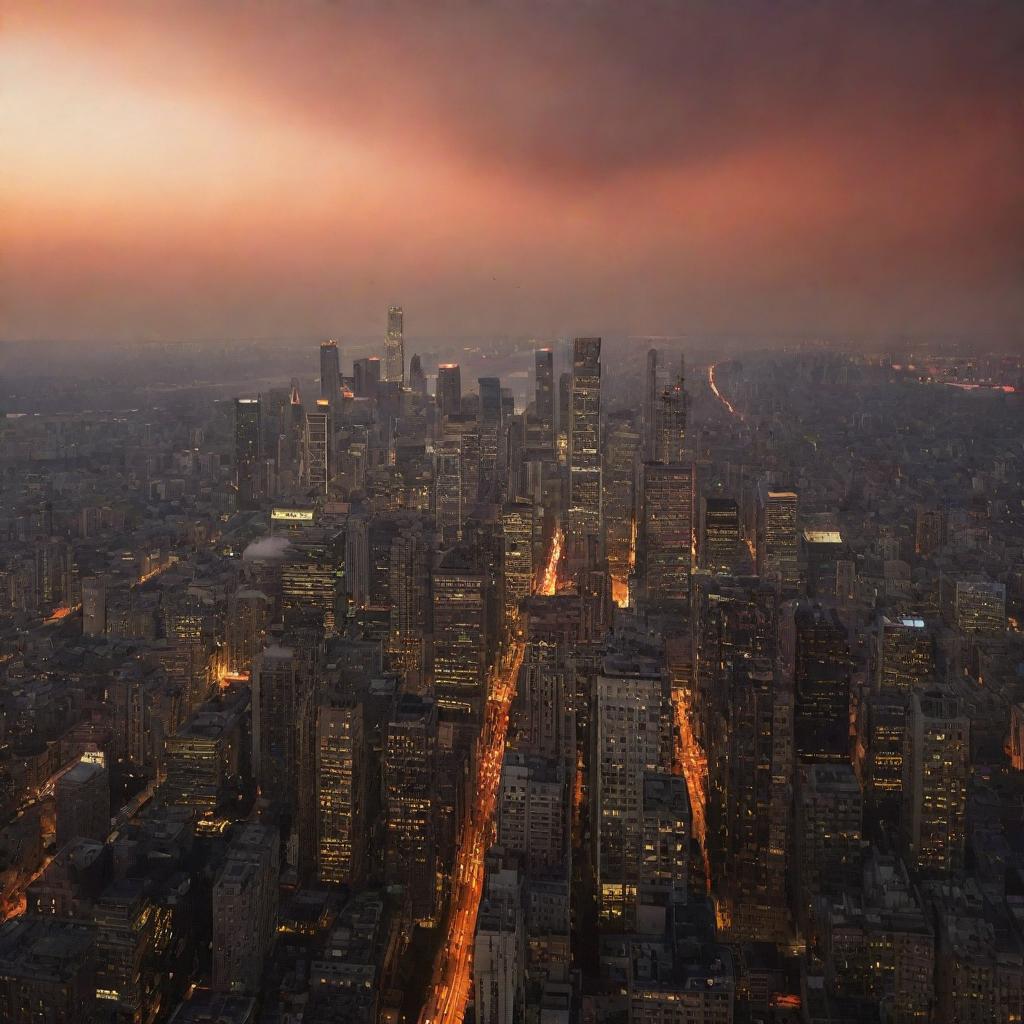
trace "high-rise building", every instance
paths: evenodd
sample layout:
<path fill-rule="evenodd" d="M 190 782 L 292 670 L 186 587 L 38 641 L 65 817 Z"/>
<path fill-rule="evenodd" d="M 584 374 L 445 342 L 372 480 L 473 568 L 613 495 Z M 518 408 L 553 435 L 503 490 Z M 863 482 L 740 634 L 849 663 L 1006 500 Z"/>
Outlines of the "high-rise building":
<path fill-rule="evenodd" d="M 501 771 L 497 816 L 497 843 L 506 851 L 520 856 L 527 872 L 545 871 L 564 863 L 568 852 L 568 794 L 565 769 L 560 762 L 527 755 L 510 749 L 506 752 Z"/>
<path fill-rule="evenodd" d="M 679 373 L 675 381 L 665 387 L 658 396 L 654 411 L 654 461 L 667 464 L 683 463 L 686 436 L 687 414 L 687 406 L 685 388 L 685 372 L 683 358 L 681 356 Z"/>
<path fill-rule="evenodd" d="M 103 1007 L 105 1019 L 132 1024 L 141 1024 L 149 1018 L 151 1009 L 158 997 L 155 964 L 159 916 L 145 879 L 123 879 L 111 883 L 97 900 L 93 912 L 94 932 L 95 991 L 98 1005 Z M 83 1008 L 76 1006 L 76 1018 Z"/>
<path fill-rule="evenodd" d="M 522 882 L 515 867 L 488 870 L 478 916 L 473 951 L 474 1011 L 479 1024 L 517 1024 L 525 1019 L 526 939 L 523 905 Z"/>
<path fill-rule="evenodd" d="M 416 685 L 420 682 L 425 664 L 424 644 L 429 616 L 429 556 L 428 539 L 424 535 L 420 520 L 403 525 L 392 540 L 389 569 L 389 619 L 388 652 L 392 668 L 403 674 L 406 680 Z"/>
<path fill-rule="evenodd" d="M 235 399 L 234 447 L 237 491 L 239 506 L 246 509 L 255 507 L 259 492 L 259 463 L 262 458 L 262 426 L 260 398 L 239 398 Z"/>
<path fill-rule="evenodd" d="M 637 541 L 637 570 L 647 602 L 656 603 L 664 602 L 683 603 L 689 601 L 693 548 L 694 467 L 692 463 L 663 464 L 646 462 L 640 469 L 641 507 Z"/>
<path fill-rule="evenodd" d="M 265 594 L 260 591 L 243 587 L 236 591 L 229 602 L 225 624 L 225 642 L 228 670 L 235 673 L 248 672 L 255 657 L 263 650 L 267 627 L 271 618 L 272 604 Z"/>
<path fill-rule="evenodd" d="M 330 449 L 331 421 L 329 403 L 324 399 L 319 399 L 314 410 L 307 411 L 304 444 L 305 486 L 322 494 L 327 492 L 330 475 Z"/>
<path fill-rule="evenodd" d="M 462 401 L 461 384 L 461 371 L 458 363 L 442 363 L 438 367 L 435 397 L 439 416 L 442 424 L 447 417 L 460 414 Z"/>
<path fill-rule="evenodd" d="M 446 438 L 434 446 L 434 512 L 442 547 L 448 547 L 460 540 L 463 518 L 461 454 L 459 441 Z"/>
<path fill-rule="evenodd" d="M 784 589 L 793 590 L 798 589 L 800 578 L 798 535 L 798 496 L 795 492 L 775 490 L 763 485 L 759 491 L 758 514 L 757 561 L 758 575 L 777 578 Z"/>
<path fill-rule="evenodd" d="M 636 926 L 644 867 L 643 848 L 644 821 L 643 802 L 645 773 L 656 771 L 667 763 L 667 713 L 669 698 L 668 680 L 656 661 L 617 655 L 607 656 L 594 683 L 592 702 L 592 727 L 595 733 L 590 796 L 595 810 L 593 863 L 597 881 L 600 917 L 607 923 L 620 925 L 627 932 Z"/>
<path fill-rule="evenodd" d="M 443 717 L 468 722 L 481 721 L 485 700 L 487 635 L 486 595 L 484 574 L 467 546 L 463 544 L 450 550 L 432 572 L 433 624 L 433 677 L 438 706 Z"/>
<path fill-rule="evenodd" d="M 653 916 L 655 926 L 664 926 L 664 915 L 667 909 L 687 902 L 691 829 L 691 808 L 686 782 L 684 777 L 665 771 L 645 772 L 643 781 L 642 836 L 643 862 L 640 875 L 640 901 L 646 913 Z"/>
<path fill-rule="evenodd" d="M 594 538 L 600 544 L 602 519 L 601 396 L 601 338 L 576 338 L 574 342 L 569 435 L 569 469 L 568 556 L 578 563 L 584 561 Z"/>
<path fill-rule="evenodd" d="M 320 375 L 321 397 L 333 405 L 340 400 L 341 384 L 340 359 L 337 343 L 332 340 L 321 343 L 320 350 Z"/>
<path fill-rule="evenodd" d="M 405 384 L 404 334 L 404 320 L 402 306 L 388 306 L 387 329 L 385 340 L 385 381 Z"/>
<path fill-rule="evenodd" d="M 81 760 L 59 777 L 55 787 L 56 821 L 56 847 L 60 850 L 77 837 L 104 842 L 111 830 L 109 775 L 104 765 L 94 760 Z"/>
<path fill-rule="evenodd" d="M 877 825 L 884 825 L 894 833 L 898 829 L 902 813 L 904 772 L 903 764 L 910 700 L 909 691 L 886 689 L 880 693 L 869 695 L 862 703 L 858 711 L 855 765 L 864 792 L 865 822 L 873 833 Z"/>
<path fill-rule="evenodd" d="M 953 586 L 953 616 L 956 627 L 964 633 L 1000 638 L 1006 631 L 1006 585 L 980 577 L 956 580 Z"/>
<path fill-rule="evenodd" d="M 437 828 L 435 798 L 437 743 L 437 707 L 432 700 L 409 693 L 401 693 L 397 696 L 387 727 L 383 760 L 383 793 L 386 821 L 385 874 L 389 883 L 405 886 L 407 903 L 413 920 L 430 920 L 435 913 Z"/>
<path fill-rule="evenodd" d="M 376 399 L 379 395 L 381 380 L 381 358 L 371 356 L 355 360 L 353 366 L 353 389 L 356 397 Z"/>
<path fill-rule="evenodd" d="M 969 719 L 963 711 L 959 700 L 950 690 L 936 686 L 913 694 L 905 738 L 903 764 L 903 844 L 907 863 L 925 874 L 949 874 L 962 868 L 964 862 L 967 802 L 967 786 L 970 769 L 969 750 Z"/>
<path fill-rule="evenodd" d="M 726 793 L 725 861 L 721 885 L 723 896 L 722 906 L 732 937 L 738 941 L 782 941 L 788 931 L 787 899 L 789 858 L 788 842 L 793 771 L 793 693 L 769 661 L 757 659 L 735 663 L 730 671 L 729 704 L 728 767 L 725 779 Z"/>
<path fill-rule="evenodd" d="M 227 858 L 213 888 L 213 988 L 220 991 L 257 995 L 261 990 L 264 978 L 264 961 L 275 934 L 279 877 L 279 838 L 277 830 L 250 821 L 243 825 L 231 843 Z"/>
<path fill-rule="evenodd" d="M 794 853 L 795 868 L 794 891 L 798 894 L 797 909 L 806 934 L 810 933 L 814 902 L 822 896 L 841 897 L 845 892 L 856 891 L 861 875 L 861 849 L 863 812 L 861 788 L 850 764 L 803 764 L 798 770 L 796 782 Z"/>
<path fill-rule="evenodd" d="M 657 349 L 652 348 L 647 351 L 643 382 L 642 405 L 642 461 L 648 462 L 656 461 L 656 414 L 658 394 L 657 389 L 658 365 L 659 355 Z"/>
<path fill-rule="evenodd" d="M 300 674 L 295 652 L 289 648 L 274 646 L 265 649 L 254 661 L 252 672 L 252 741 L 253 775 L 263 795 L 288 807 L 294 805 L 298 775 L 298 721 L 305 683 Z"/>
<path fill-rule="evenodd" d="M 886 616 L 881 617 L 876 635 L 875 658 L 875 688 L 877 692 L 888 691 L 909 692 L 924 685 L 935 669 L 934 639 L 923 617 L 909 615 L 891 619 Z"/>
<path fill-rule="evenodd" d="M 853 665 L 845 629 L 834 610 L 804 603 L 797 606 L 794 613 L 795 651 L 794 679 L 795 683 L 795 742 L 798 759 L 803 763 L 822 762 L 850 762 L 849 726 L 852 671 Z"/>
<path fill-rule="evenodd" d="M 498 488 L 499 456 L 499 441 L 502 431 L 502 404 L 500 379 L 495 377 L 479 377 L 479 409 L 478 422 L 480 450 L 480 465 L 478 491 L 479 498 L 485 502 L 495 500 Z"/>
<path fill-rule="evenodd" d="M 409 386 L 413 393 L 424 399 L 427 398 L 427 379 L 422 367 L 421 357 L 417 354 L 413 354 L 410 361 L 409 368 Z"/>
<path fill-rule="evenodd" d="M 315 745 L 316 764 L 315 769 L 317 836 L 317 877 L 322 884 L 351 884 L 359 883 L 363 875 L 367 829 L 366 819 L 368 792 L 367 756 L 363 726 L 363 708 L 360 703 L 335 690 L 325 695 L 318 706 Z"/>
<path fill-rule="evenodd" d="M 533 544 L 535 509 L 531 503 L 523 501 L 505 503 L 502 512 L 502 531 L 503 551 L 502 568 L 503 616 L 505 629 L 515 629 L 518 622 L 520 602 L 532 593 L 534 577 Z"/>
<path fill-rule="evenodd" d="M 735 499 L 720 497 L 704 497 L 701 502 L 699 555 L 701 567 L 714 572 L 728 573 L 735 571 L 740 558 L 741 528 L 739 508 Z"/>
<path fill-rule="evenodd" d="M 633 567 L 634 549 L 637 460 L 640 443 L 640 435 L 636 428 L 636 416 L 631 410 L 609 413 L 605 430 L 602 479 L 604 528 L 604 547 L 618 602 L 623 603 L 630 573 Z"/>
<path fill-rule="evenodd" d="M 555 422 L 553 352 L 549 347 L 535 350 L 535 415 L 541 426 L 543 442 L 549 446 L 554 444 Z"/>

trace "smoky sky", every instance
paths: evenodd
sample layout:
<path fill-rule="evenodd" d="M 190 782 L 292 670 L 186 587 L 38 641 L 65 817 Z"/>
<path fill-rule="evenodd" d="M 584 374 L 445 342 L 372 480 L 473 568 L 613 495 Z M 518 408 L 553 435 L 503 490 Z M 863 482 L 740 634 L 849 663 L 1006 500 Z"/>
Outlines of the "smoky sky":
<path fill-rule="evenodd" d="M 9 4 L 0 38 L 0 157 L 5 168 L 0 335 L 7 338 L 176 339 L 363 334 L 382 331 L 386 304 L 404 304 L 409 334 L 713 333 L 878 336 L 937 333 L 1016 338 L 1024 320 L 1024 5 L 1017 3 L 752 3 L 291 3 L 177 2 Z"/>

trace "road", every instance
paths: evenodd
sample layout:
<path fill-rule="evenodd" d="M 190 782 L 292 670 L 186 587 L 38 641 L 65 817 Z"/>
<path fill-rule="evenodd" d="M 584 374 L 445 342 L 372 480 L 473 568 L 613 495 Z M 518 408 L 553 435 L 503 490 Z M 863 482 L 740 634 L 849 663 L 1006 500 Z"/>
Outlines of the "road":
<path fill-rule="evenodd" d="M 708 371 L 708 382 L 712 392 L 723 405 L 730 414 L 737 417 L 742 421 L 745 417 L 734 406 L 724 394 L 720 391 L 715 378 L 716 364 L 710 364 Z"/>
<path fill-rule="evenodd" d="M 491 841 L 491 825 L 496 806 L 511 703 L 514 697 L 525 648 L 523 641 L 516 641 L 510 647 L 494 675 L 481 738 L 475 801 L 463 821 L 457 846 L 456 863 L 453 870 L 446 938 L 439 949 L 425 1005 L 420 1015 L 420 1024 L 462 1024 L 470 993 L 472 959 L 477 916 L 484 882 L 484 856 Z M 556 528 L 539 590 L 540 594 L 553 595 L 557 588 L 557 572 L 562 550 L 562 531 Z"/>

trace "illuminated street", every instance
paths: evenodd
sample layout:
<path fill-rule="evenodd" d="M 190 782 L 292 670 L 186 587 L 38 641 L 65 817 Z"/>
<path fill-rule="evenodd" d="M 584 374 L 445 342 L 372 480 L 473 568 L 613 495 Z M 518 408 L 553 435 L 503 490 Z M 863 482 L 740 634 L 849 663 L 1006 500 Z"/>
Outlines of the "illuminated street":
<path fill-rule="evenodd" d="M 720 390 L 715 379 L 716 364 L 710 364 L 708 371 L 708 380 L 710 388 L 715 396 L 725 407 L 728 412 L 742 420 L 744 419 L 743 415 L 739 412 L 725 395 Z"/>

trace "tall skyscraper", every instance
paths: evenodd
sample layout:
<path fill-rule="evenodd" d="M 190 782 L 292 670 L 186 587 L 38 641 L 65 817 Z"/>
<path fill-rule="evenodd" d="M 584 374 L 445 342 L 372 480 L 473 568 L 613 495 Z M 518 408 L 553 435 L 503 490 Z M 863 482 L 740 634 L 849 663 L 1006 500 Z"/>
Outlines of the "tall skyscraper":
<path fill-rule="evenodd" d="M 739 506 L 733 498 L 707 497 L 701 501 L 700 543 L 699 548 L 701 567 L 714 572 L 731 572 L 735 569 L 740 556 L 741 528 Z"/>
<path fill-rule="evenodd" d="M 642 402 L 642 461 L 647 462 L 656 461 L 656 439 L 657 383 L 659 355 L 657 349 L 652 348 L 647 351 L 643 381 Z"/>
<path fill-rule="evenodd" d="M 418 395 L 422 398 L 427 398 L 427 383 L 426 376 L 422 367 L 421 357 L 417 354 L 413 354 L 410 361 L 409 368 L 409 385 L 414 394 Z"/>
<path fill-rule="evenodd" d="M 794 590 L 799 586 L 800 574 L 797 523 L 798 525 L 798 495 L 792 491 L 773 490 L 763 483 L 759 491 L 758 510 L 757 563 L 758 575 L 776 577 L 785 589 Z"/>
<path fill-rule="evenodd" d="M 384 809 L 386 818 L 385 875 L 387 882 L 405 887 L 407 905 L 414 921 L 432 919 L 435 910 L 437 822 L 435 800 L 437 745 L 437 708 L 433 701 L 410 693 L 399 693 L 387 726 L 382 768 Z"/>
<path fill-rule="evenodd" d="M 683 358 L 681 355 L 679 373 L 675 381 L 664 388 L 658 396 L 654 411 L 654 461 L 666 464 L 677 464 L 683 462 L 686 436 L 687 410 L 685 387 L 685 371 Z"/>
<path fill-rule="evenodd" d="M 442 546 L 448 547 L 460 540 L 463 515 L 461 460 L 459 441 L 446 438 L 434 445 L 434 512 Z"/>
<path fill-rule="evenodd" d="M 845 629 L 834 610 L 803 603 L 796 608 L 794 616 L 795 640 L 795 741 L 797 756 L 802 763 L 829 762 L 850 763 L 849 721 L 853 661 L 850 652 Z"/>
<path fill-rule="evenodd" d="M 496 497 L 498 485 L 499 451 L 502 423 L 502 404 L 500 379 L 495 377 L 483 377 L 478 379 L 480 404 L 478 420 L 480 444 L 480 459 L 479 496 L 482 501 L 493 501 Z"/>
<path fill-rule="evenodd" d="M 955 694 L 947 688 L 935 687 L 913 694 L 905 738 L 903 765 L 903 807 L 902 824 L 904 851 L 907 862 L 926 875 L 946 875 L 960 870 L 964 864 L 967 804 L 967 785 L 970 772 L 969 743 L 970 722 Z"/>
<path fill-rule="evenodd" d="M 518 623 L 520 602 L 531 594 L 534 580 L 533 541 L 535 508 L 531 503 L 520 501 L 505 504 L 502 513 L 502 529 L 503 551 L 502 572 L 504 624 L 506 629 L 513 630 Z"/>
<path fill-rule="evenodd" d="M 610 413 L 607 419 L 604 442 L 602 482 L 603 494 L 604 546 L 617 602 L 624 603 L 634 555 L 634 548 L 637 464 L 640 444 L 640 435 L 636 426 L 636 415 L 631 409 Z"/>
<path fill-rule="evenodd" d="M 579 563 L 584 560 L 592 538 L 600 542 L 602 517 L 601 398 L 601 338 L 576 338 L 574 342 L 569 439 L 569 464 L 568 555 Z"/>
<path fill-rule="evenodd" d="M 923 686 L 935 669 L 934 639 L 923 617 L 910 615 L 891 619 L 886 616 L 881 617 L 876 636 L 875 659 L 875 691 L 890 691 L 909 692 Z"/>
<path fill-rule="evenodd" d="M 657 771 L 667 762 L 669 684 L 658 662 L 619 655 L 607 656 L 594 685 L 592 709 L 593 747 L 591 798 L 595 809 L 594 860 L 601 920 L 627 931 L 635 929 L 644 863 L 643 853 L 645 773 Z"/>
<path fill-rule="evenodd" d="M 542 427 L 543 437 L 548 445 L 553 445 L 555 423 L 553 353 L 550 348 L 542 348 L 535 351 L 535 414 Z"/>
<path fill-rule="evenodd" d="M 256 398 L 236 398 L 235 403 L 234 446 L 237 490 L 239 507 L 246 509 L 254 508 L 259 494 L 259 470 L 258 465 L 262 457 L 262 428 L 260 399 Z"/>
<path fill-rule="evenodd" d="M 77 837 L 105 842 L 111 830 L 109 774 L 103 764 L 92 761 L 81 760 L 59 778 L 55 787 L 56 821 L 56 847 L 60 850 Z"/>
<path fill-rule="evenodd" d="M 298 716 L 303 703 L 304 681 L 301 677 L 295 653 L 291 648 L 276 646 L 266 649 L 254 660 L 252 674 L 252 743 L 253 775 L 263 795 L 288 807 L 293 806 L 297 787 L 298 755 Z"/>
<path fill-rule="evenodd" d="M 307 487 L 320 493 L 327 493 L 330 474 L 330 445 L 331 421 L 329 404 L 326 399 L 319 399 L 314 410 L 307 411 L 306 416 L 304 467 Z"/>
<path fill-rule="evenodd" d="M 385 340 L 385 380 L 389 382 L 397 382 L 404 385 L 405 377 L 404 338 L 404 322 L 402 306 L 388 306 L 387 330 Z"/>
<path fill-rule="evenodd" d="M 322 884 L 354 884 L 360 880 L 363 872 L 366 836 L 367 768 L 363 724 L 363 709 L 361 704 L 333 689 L 320 702 L 317 713 L 315 748 L 316 763 L 315 778 L 317 805 L 317 877 Z"/>
<path fill-rule="evenodd" d="M 336 341 L 330 340 L 320 344 L 320 373 L 321 397 L 332 404 L 336 403 L 340 398 L 341 377 L 339 352 Z"/>
<path fill-rule="evenodd" d="M 641 468 L 641 511 L 638 529 L 637 567 L 642 584 L 642 591 L 648 602 L 685 602 L 689 601 L 692 564 L 694 472 L 693 463 L 660 464 L 646 462 Z"/>
<path fill-rule="evenodd" d="M 439 415 L 443 423 L 445 418 L 461 413 L 461 378 L 460 367 L 458 363 L 442 363 L 438 368 L 435 397 Z"/>
<path fill-rule="evenodd" d="M 379 393 L 381 380 L 381 360 L 377 357 L 370 356 L 355 360 L 353 366 L 353 389 L 356 397 L 377 399 Z"/>

